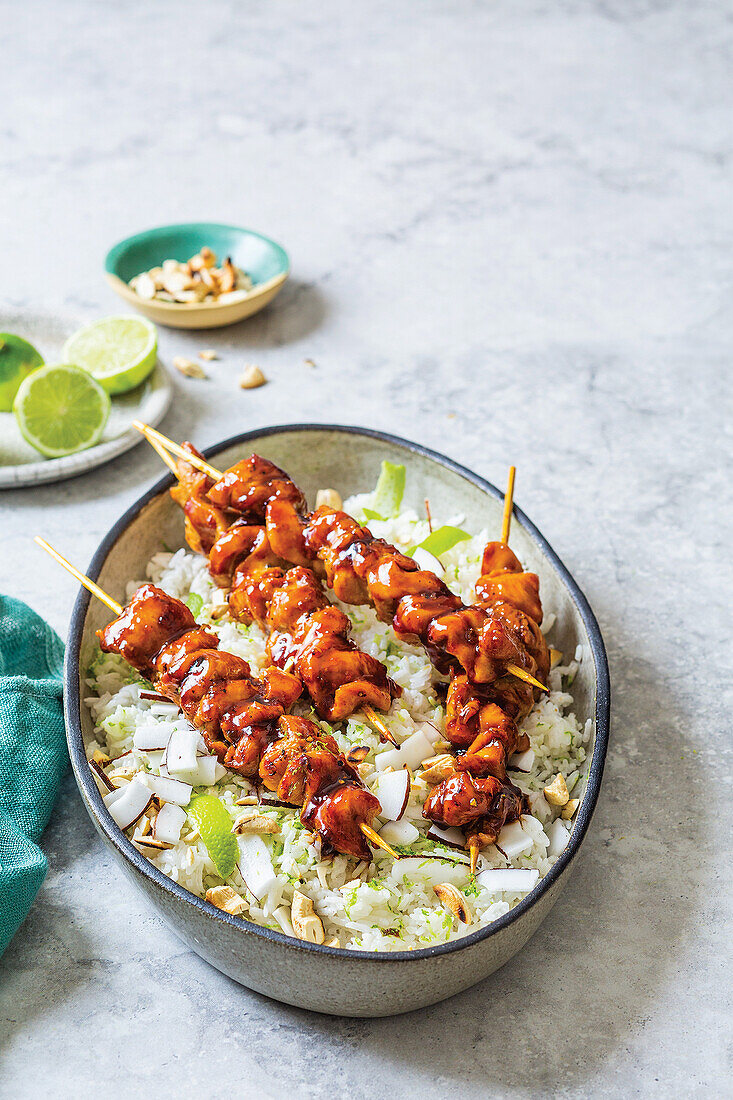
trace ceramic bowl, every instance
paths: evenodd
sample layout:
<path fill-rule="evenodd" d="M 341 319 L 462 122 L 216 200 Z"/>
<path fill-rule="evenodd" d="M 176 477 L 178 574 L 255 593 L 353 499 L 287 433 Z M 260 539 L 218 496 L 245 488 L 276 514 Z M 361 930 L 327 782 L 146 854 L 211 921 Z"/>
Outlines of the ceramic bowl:
<path fill-rule="evenodd" d="M 107 255 L 105 262 L 106 278 L 115 292 L 126 302 L 157 323 L 171 327 L 187 329 L 202 329 L 222 327 L 236 323 L 258 312 L 276 296 L 289 275 L 289 260 L 286 252 L 279 244 L 252 230 L 213 223 L 200 222 L 159 227 L 139 233 L 116 244 Z M 233 302 L 174 303 L 163 301 L 142 299 L 127 285 L 133 277 L 163 263 L 166 258 L 186 262 L 206 245 L 212 249 L 221 263 L 226 256 L 251 276 L 254 286 L 244 299 Z"/>
<path fill-rule="evenodd" d="M 93 736 L 93 722 L 82 700 L 86 692 L 83 680 L 94 646 L 94 631 L 110 620 L 108 609 L 82 589 L 75 604 L 67 650 L 65 706 L 70 756 L 81 795 L 100 835 L 124 868 L 181 938 L 206 960 L 241 984 L 286 1003 L 331 1014 L 370 1017 L 397 1014 L 428 1005 L 464 990 L 506 963 L 528 940 L 559 896 L 589 825 L 599 791 L 608 740 L 610 693 L 607 661 L 599 627 L 582 592 L 538 530 L 517 508 L 511 534 L 512 546 L 526 566 L 540 575 L 543 604 L 558 616 L 552 642 L 564 652 L 572 654 L 580 643 L 586 654 L 572 688 L 579 720 L 592 719 L 593 733 L 578 809 L 567 848 L 546 876 L 509 914 L 455 942 L 412 951 L 383 954 L 310 945 L 226 914 L 172 882 L 143 857 L 110 818 L 88 768 L 84 746 Z M 206 451 L 207 458 L 222 469 L 255 450 L 291 472 L 313 503 L 318 487 L 334 487 L 345 496 L 375 485 L 382 458 L 408 466 L 406 505 L 421 509 L 427 496 L 436 515 L 464 514 L 471 529 L 501 530 L 502 497 L 493 485 L 441 455 L 395 437 L 364 429 L 313 425 L 262 429 L 237 436 Z M 124 602 L 127 581 L 144 575 L 144 565 L 163 543 L 171 547 L 184 545 L 182 514 L 168 494 L 173 475 L 167 475 L 120 518 L 101 544 L 87 572 L 115 598 Z"/>

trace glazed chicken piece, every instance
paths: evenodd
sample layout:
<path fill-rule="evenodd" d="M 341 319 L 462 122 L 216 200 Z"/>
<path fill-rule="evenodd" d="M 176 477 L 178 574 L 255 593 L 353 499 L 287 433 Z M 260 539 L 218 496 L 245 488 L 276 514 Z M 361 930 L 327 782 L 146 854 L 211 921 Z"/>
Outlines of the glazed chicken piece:
<path fill-rule="evenodd" d="M 96 633 L 103 651 L 118 653 L 141 674 L 148 676 L 155 667 L 155 660 L 163 646 L 196 626 L 194 617 L 190 610 L 179 601 L 171 599 L 165 592 L 151 584 L 145 584 L 139 588 L 118 618 Z"/>
<path fill-rule="evenodd" d="M 484 608 L 491 608 L 499 603 L 507 603 L 525 614 L 540 627 L 543 615 L 539 592 L 539 579 L 536 574 L 523 571 L 522 565 L 509 547 L 500 542 L 489 542 L 485 549 L 482 562 L 481 575 L 475 585 L 478 601 Z"/>
<path fill-rule="evenodd" d="M 457 773 L 445 780 L 431 792 L 424 804 L 423 816 L 443 827 L 467 828 L 467 834 L 480 822 L 481 830 L 484 835 L 482 846 L 495 841 L 501 829 L 507 822 L 519 819 L 524 808 L 524 797 L 516 788 L 492 776 L 478 778 L 465 771 Z"/>
<path fill-rule="evenodd" d="M 260 776 L 268 789 L 276 791 L 277 797 L 283 801 L 302 806 L 301 822 L 321 837 L 324 854 L 339 851 L 365 861 L 371 860 L 371 851 L 360 829 L 361 824 L 369 825 L 380 811 L 380 803 L 361 783 L 357 772 L 339 751 L 335 740 L 307 719 L 287 716 L 280 720 L 281 737 L 264 752 L 260 766 Z"/>
<path fill-rule="evenodd" d="M 170 490 L 171 495 L 184 511 L 186 541 L 194 551 L 205 555 L 219 536 L 228 528 L 229 522 L 222 510 L 211 503 L 206 494 L 213 483 L 212 479 L 182 459 L 178 459 L 176 464 L 178 481 Z M 204 456 L 188 441 L 182 444 L 183 448 L 199 458 Z"/>
<path fill-rule="evenodd" d="M 307 517 L 287 475 L 258 468 L 254 456 L 249 468 L 246 463 L 225 474 L 219 485 L 228 489 L 210 496 L 216 504 L 243 513 L 238 530 L 223 539 L 214 556 L 213 574 L 224 584 L 235 568 L 230 606 L 236 616 L 266 620 L 271 631 L 270 652 L 277 665 L 294 659 L 322 713 L 340 714 L 333 685 L 346 677 L 340 664 L 349 662 L 349 676 L 359 677 L 338 610 L 323 605 L 313 570 L 302 568 L 289 584 L 282 561 L 324 570 L 327 583 L 339 599 L 352 604 L 372 603 L 381 621 L 390 622 L 401 637 L 421 640 L 439 671 L 452 673 L 447 696 L 447 738 L 463 752 L 456 758 L 456 774 L 431 793 L 425 812 L 432 820 L 468 824 L 476 836 L 493 839 L 503 823 L 521 813 L 521 795 L 504 782 L 509 755 L 527 746 L 515 724 L 530 711 L 538 691 L 507 673 L 507 665 L 513 664 L 545 682 L 550 656 L 539 626 L 542 616 L 537 577 L 525 571 L 509 547 L 499 542 L 486 545 L 476 605 L 467 608 L 433 572 L 419 569 L 416 563 L 341 511 L 322 507 Z M 258 509 L 265 510 L 266 542 L 247 527 Z M 358 678 L 347 683 L 352 693 L 343 710 L 358 704 Z M 278 478 L 285 478 L 288 486 L 281 493 Z M 333 638 L 341 642 L 328 650 Z"/>
<path fill-rule="evenodd" d="M 477 757 L 485 762 L 485 770 L 476 773 L 475 766 L 468 768 L 476 774 L 492 774 L 502 778 L 508 757 L 515 752 L 520 741 L 520 736 L 515 722 L 493 699 L 492 690 L 482 691 L 470 683 L 464 674 L 456 673 L 451 677 L 446 704 L 446 737 L 456 748 L 466 750 L 466 756 L 460 758 L 463 762 L 469 757 Z"/>
<path fill-rule="evenodd" d="M 279 564 L 280 558 L 272 548 L 268 530 L 239 521 L 219 538 L 210 551 L 210 569 L 217 583 L 232 583 L 229 599 L 230 613 L 240 621 L 255 621 L 269 632 L 268 652 L 275 665 L 282 668 L 293 662 L 320 715 L 332 721 L 344 719 L 366 703 L 386 711 L 400 690 L 388 677 L 381 662 L 359 650 L 349 638 L 351 626 L 348 616 L 331 604 L 312 570 L 300 566 L 285 571 Z M 293 510 L 289 502 L 278 501 L 280 506 Z"/>
<path fill-rule="evenodd" d="M 392 698 L 400 694 L 400 689 L 389 679 L 381 662 L 358 649 L 349 638 L 351 622 L 340 609 L 330 604 L 319 581 L 309 569 L 297 567 L 286 572 L 283 584 L 273 595 L 268 607 L 266 623 L 270 632 L 268 651 L 275 665 L 282 667 L 292 659 L 320 715 L 331 721 L 340 721 L 367 703 L 384 711 L 389 709 Z"/>
<path fill-rule="evenodd" d="M 98 632 L 102 650 L 128 656 L 135 667 L 151 679 L 159 693 L 177 703 L 194 726 L 201 731 L 209 748 L 232 770 L 254 779 L 257 775 L 285 801 L 303 805 L 301 821 L 320 836 L 324 855 L 337 851 L 361 859 L 371 860 L 371 851 L 359 825 L 369 824 L 380 811 L 379 801 L 362 786 L 357 770 L 341 755 L 335 741 L 309 720 L 284 716 L 284 707 L 292 705 L 302 689 L 300 680 L 279 669 L 268 669 L 262 681 L 253 678 L 246 660 L 218 649 L 218 638 L 197 626 L 188 607 L 153 585 L 142 586 L 116 620 Z"/>
<path fill-rule="evenodd" d="M 305 805 L 300 817 L 303 824 L 321 837 L 324 853 L 341 852 L 367 862 L 371 861 L 372 852 L 360 828 L 361 824 L 371 825 L 375 816 L 380 812 L 380 804 L 376 797 L 363 786 L 356 782 L 340 781 L 338 785 L 318 793 Z"/>
<path fill-rule="evenodd" d="M 257 455 L 253 454 L 226 471 L 219 481 L 209 487 L 207 493 L 209 501 L 219 508 L 234 511 L 250 523 L 264 524 L 268 501 L 275 499 L 290 502 L 298 513 L 304 511 L 306 506 L 305 497 L 288 475 L 273 463 Z"/>
<path fill-rule="evenodd" d="M 257 728 L 257 740 L 261 743 L 265 718 L 269 724 L 267 735 L 271 740 L 285 707 L 289 708 L 302 691 L 300 679 L 280 670 L 268 670 L 262 682 L 252 677 L 248 663 L 241 658 L 220 650 L 217 636 L 196 625 L 193 615 L 185 605 L 153 585 L 142 585 L 117 619 L 98 632 L 101 648 L 107 652 L 117 652 L 154 683 L 156 691 L 180 706 L 185 716 L 201 731 L 208 746 L 224 762 L 233 756 L 241 739 Z M 257 775 L 259 753 L 253 766 L 243 773 Z"/>
<path fill-rule="evenodd" d="M 209 571 L 214 582 L 219 586 L 225 588 L 231 586 L 238 565 L 246 560 L 249 572 L 282 563 L 270 546 L 266 529 L 260 525 L 251 525 L 243 521 L 236 521 L 218 538 L 209 551 Z"/>

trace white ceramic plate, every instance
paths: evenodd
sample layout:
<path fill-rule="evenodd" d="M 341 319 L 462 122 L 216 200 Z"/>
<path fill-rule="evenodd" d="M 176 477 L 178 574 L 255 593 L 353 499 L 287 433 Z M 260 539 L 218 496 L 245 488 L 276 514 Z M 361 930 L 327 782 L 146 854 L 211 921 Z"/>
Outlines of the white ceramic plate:
<path fill-rule="evenodd" d="M 45 459 L 23 439 L 12 413 L 0 413 L 0 488 L 25 487 L 75 476 L 109 461 L 142 441 L 142 437 L 131 425 L 136 418 L 154 425 L 160 421 L 167 411 L 172 395 L 172 383 L 159 360 L 154 370 L 145 382 L 130 393 L 114 397 L 109 418 L 100 443 L 91 448 L 62 458 Z M 32 343 L 48 363 L 61 362 L 61 348 L 68 337 L 86 320 L 50 314 L 2 311 L 0 315 L 0 331 L 16 333 Z"/>

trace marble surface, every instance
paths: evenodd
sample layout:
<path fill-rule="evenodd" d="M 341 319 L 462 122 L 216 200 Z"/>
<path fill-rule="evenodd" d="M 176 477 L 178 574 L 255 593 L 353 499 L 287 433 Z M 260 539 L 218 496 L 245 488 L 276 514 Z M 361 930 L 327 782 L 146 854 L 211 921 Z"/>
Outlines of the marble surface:
<path fill-rule="evenodd" d="M 205 444 L 250 427 L 286 421 L 356 422 L 418 438 L 502 484 L 509 461 L 518 465 L 517 499 L 574 572 L 599 617 L 609 651 L 614 692 L 613 741 L 599 807 L 574 877 L 554 911 L 519 958 L 466 995 L 412 1016 L 372 1022 L 325 1018 L 280 1006 L 235 986 L 184 948 L 111 865 L 69 779 L 43 842 L 51 870 L 30 917 L 0 963 L 0 1094 L 22 1100 L 48 1090 L 59 1096 L 332 1096 L 564 1096 L 720 1096 L 728 1092 L 730 848 L 721 825 L 730 771 L 729 579 L 732 298 L 730 12 L 723 0 L 608 0 L 480 4 L 457 0 L 361 4 L 124 2 L 3 3 L 2 128 L 0 159 L 3 305 L 93 316 L 119 310 L 101 275 L 104 251 L 121 236 L 160 222 L 207 218 L 249 225 L 279 239 L 292 253 L 293 278 L 271 309 L 240 327 L 196 338 L 161 332 L 162 357 L 213 345 L 222 353 L 206 383 L 177 377 L 175 400 L 162 428 Z M 97 472 L 56 486 L 0 493 L 0 543 L 5 591 L 26 600 L 64 633 L 75 586 L 28 541 L 37 530 L 83 564 L 113 521 L 160 473 L 154 453 L 141 446 Z M 256 391 L 238 390 L 237 377 L 246 362 L 258 363 L 271 381 Z"/>

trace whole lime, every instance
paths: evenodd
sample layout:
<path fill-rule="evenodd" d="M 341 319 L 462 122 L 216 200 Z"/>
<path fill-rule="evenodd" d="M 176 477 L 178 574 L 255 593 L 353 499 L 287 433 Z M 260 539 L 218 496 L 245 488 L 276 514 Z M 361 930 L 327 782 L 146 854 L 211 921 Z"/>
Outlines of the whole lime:
<path fill-rule="evenodd" d="M 11 412 L 14 398 L 22 381 L 35 370 L 43 365 L 44 361 L 41 355 L 29 342 L 14 334 L 0 333 L 0 412 Z"/>

